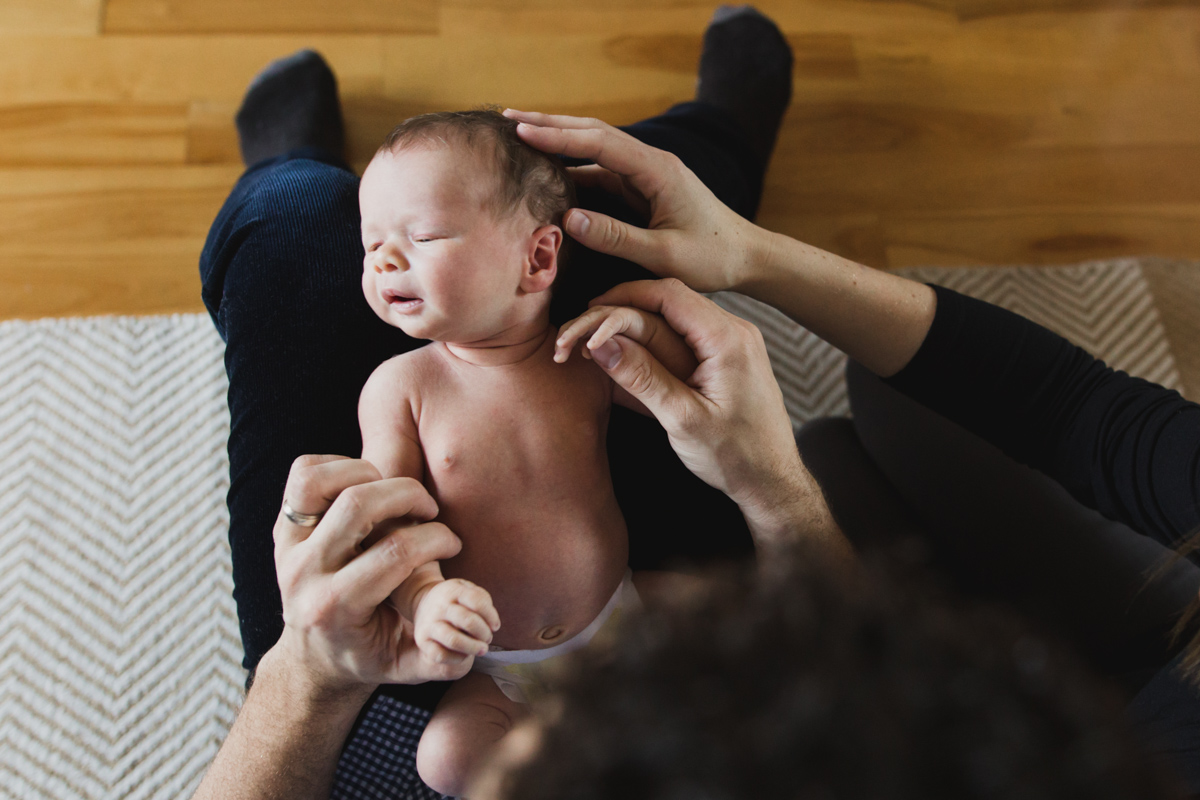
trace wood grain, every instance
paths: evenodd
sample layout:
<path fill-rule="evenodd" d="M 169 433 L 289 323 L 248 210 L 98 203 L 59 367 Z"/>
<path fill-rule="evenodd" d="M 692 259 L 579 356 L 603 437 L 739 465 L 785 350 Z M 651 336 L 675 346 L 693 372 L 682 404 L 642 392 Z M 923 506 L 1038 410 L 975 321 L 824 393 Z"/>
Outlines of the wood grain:
<path fill-rule="evenodd" d="M 106 0 L 102 31 L 115 34 L 242 33 L 291 33 L 300 32 L 323 33 L 352 32 L 372 34 L 384 32 L 401 33 L 437 33 L 437 0 L 337 0 L 203 0 Z"/>
<path fill-rule="evenodd" d="M 0 6 L 0 32 L 4 35 L 33 35 L 42 34 L 64 36 L 93 35 L 99 31 L 101 20 L 103 0 L 5 0 Z"/>
<path fill-rule="evenodd" d="M 338 76 L 345 108 L 349 161 L 361 169 L 391 126 L 413 113 L 489 103 L 600 117 L 622 125 L 693 97 L 700 45 L 713 0 L 342 0 L 7 0 L 0 13 L 0 316 L 196 309 L 195 264 L 209 223 L 241 169 L 233 118 L 249 80 L 270 60 L 308 46 L 323 52 Z M 757 5 L 779 22 L 796 54 L 795 93 L 768 176 L 761 223 L 872 265 L 1054 263 L 1129 254 L 1200 258 L 1200 0 L 836 0 L 763 0 Z"/>
<path fill-rule="evenodd" d="M 210 223 L 240 169 L 225 167 L 125 167 L 113 168 L 0 169 L 0 318 L 74 314 L 115 313 L 151 313 L 200 309 L 197 258 Z"/>

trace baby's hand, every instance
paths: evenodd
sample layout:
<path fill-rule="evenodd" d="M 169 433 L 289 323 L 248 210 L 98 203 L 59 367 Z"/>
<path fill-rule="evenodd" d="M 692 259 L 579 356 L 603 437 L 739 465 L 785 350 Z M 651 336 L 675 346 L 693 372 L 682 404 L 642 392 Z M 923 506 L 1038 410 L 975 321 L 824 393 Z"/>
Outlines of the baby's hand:
<path fill-rule="evenodd" d="M 689 378 L 698 364 L 694 354 L 683 338 L 671 328 L 663 317 L 633 307 L 596 305 L 562 327 L 556 340 L 554 360 L 559 363 L 565 363 L 577 343 L 586 338 L 581 354 L 586 358 L 591 358 L 593 353 L 616 335 L 622 335 L 642 345 L 673 374 L 680 379 Z"/>
<path fill-rule="evenodd" d="M 489 593 L 471 582 L 459 579 L 447 579 L 434 584 L 419 601 L 414 616 L 414 636 L 417 644 L 425 656 L 436 663 L 456 663 L 472 657 L 486 654 L 494 632 L 500 628 L 500 620 Z"/>

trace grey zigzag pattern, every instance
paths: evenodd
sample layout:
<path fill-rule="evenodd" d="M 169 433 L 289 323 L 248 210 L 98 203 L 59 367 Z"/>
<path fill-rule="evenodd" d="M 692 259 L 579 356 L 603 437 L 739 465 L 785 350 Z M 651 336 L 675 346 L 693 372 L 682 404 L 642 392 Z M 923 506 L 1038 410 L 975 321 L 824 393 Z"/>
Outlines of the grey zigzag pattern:
<path fill-rule="evenodd" d="M 51 800 L 188 797 L 236 715 L 243 676 L 231 584 L 224 499 L 229 477 L 224 447 L 229 427 L 221 344 L 205 315 L 0 322 L 0 798 Z M 1179 379 L 1148 288 L 1136 262 L 1122 261 L 1055 269 L 918 270 L 907 273 L 1022 312 L 1134 374 L 1174 387 Z M 846 411 L 842 355 L 781 315 L 742 296 L 725 294 L 718 301 L 757 323 L 763 330 L 794 423 Z"/>
<path fill-rule="evenodd" d="M 1064 267 L 923 268 L 898 271 L 903 275 L 922 282 L 935 283 L 1022 314 L 1060 334 L 1119 369 L 1171 388 L 1179 388 L 1179 375 L 1146 280 L 1136 259 L 1126 259 Z M 794 427 L 816 417 L 847 414 L 849 409 L 843 377 L 845 355 L 771 307 L 736 293 L 721 293 L 713 297 L 721 306 L 757 325 L 762 332 Z"/>
<path fill-rule="evenodd" d="M 224 497 L 229 476 L 224 445 L 228 432 L 222 345 L 206 316 L 169 316 L 0 323 L 0 622 L 0 798 L 156 798 L 188 796 L 194 789 L 236 714 L 243 679 L 229 561 Z"/>

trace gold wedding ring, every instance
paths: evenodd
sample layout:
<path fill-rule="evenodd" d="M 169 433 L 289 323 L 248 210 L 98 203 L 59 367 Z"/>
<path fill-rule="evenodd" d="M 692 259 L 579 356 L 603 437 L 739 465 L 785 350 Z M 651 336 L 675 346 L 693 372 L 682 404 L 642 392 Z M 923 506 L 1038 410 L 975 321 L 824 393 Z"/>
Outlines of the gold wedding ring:
<path fill-rule="evenodd" d="M 323 513 L 311 514 L 307 514 L 295 511 L 285 498 L 282 509 L 284 516 L 297 526 L 306 527 L 315 527 L 320 521 L 324 514 Z"/>

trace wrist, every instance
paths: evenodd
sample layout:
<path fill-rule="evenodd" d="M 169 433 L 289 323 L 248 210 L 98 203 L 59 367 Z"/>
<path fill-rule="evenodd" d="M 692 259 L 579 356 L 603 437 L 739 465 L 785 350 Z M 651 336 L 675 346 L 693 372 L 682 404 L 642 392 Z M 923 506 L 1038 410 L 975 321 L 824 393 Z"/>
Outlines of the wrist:
<path fill-rule="evenodd" d="M 772 264 L 776 263 L 778 250 L 781 245 L 781 235 L 746 222 L 746 244 L 743 261 L 732 277 L 730 290 L 753 296 L 751 287 L 769 283 Z"/>
<path fill-rule="evenodd" d="M 762 481 L 755 491 L 746 493 L 738 503 L 752 535 L 756 549 L 762 555 L 802 540 L 824 543 L 838 557 L 853 557 L 852 549 L 834 520 L 817 481 L 797 457 L 795 463 Z"/>
<path fill-rule="evenodd" d="M 320 659 L 307 651 L 297 634 L 286 627 L 280 640 L 264 655 L 255 671 L 254 687 L 265 681 L 271 686 L 284 690 L 293 701 L 314 713 L 336 713 L 340 710 L 353 707 L 355 715 L 378 686 L 374 684 L 364 683 L 338 675 L 333 675 L 321 669 Z"/>

